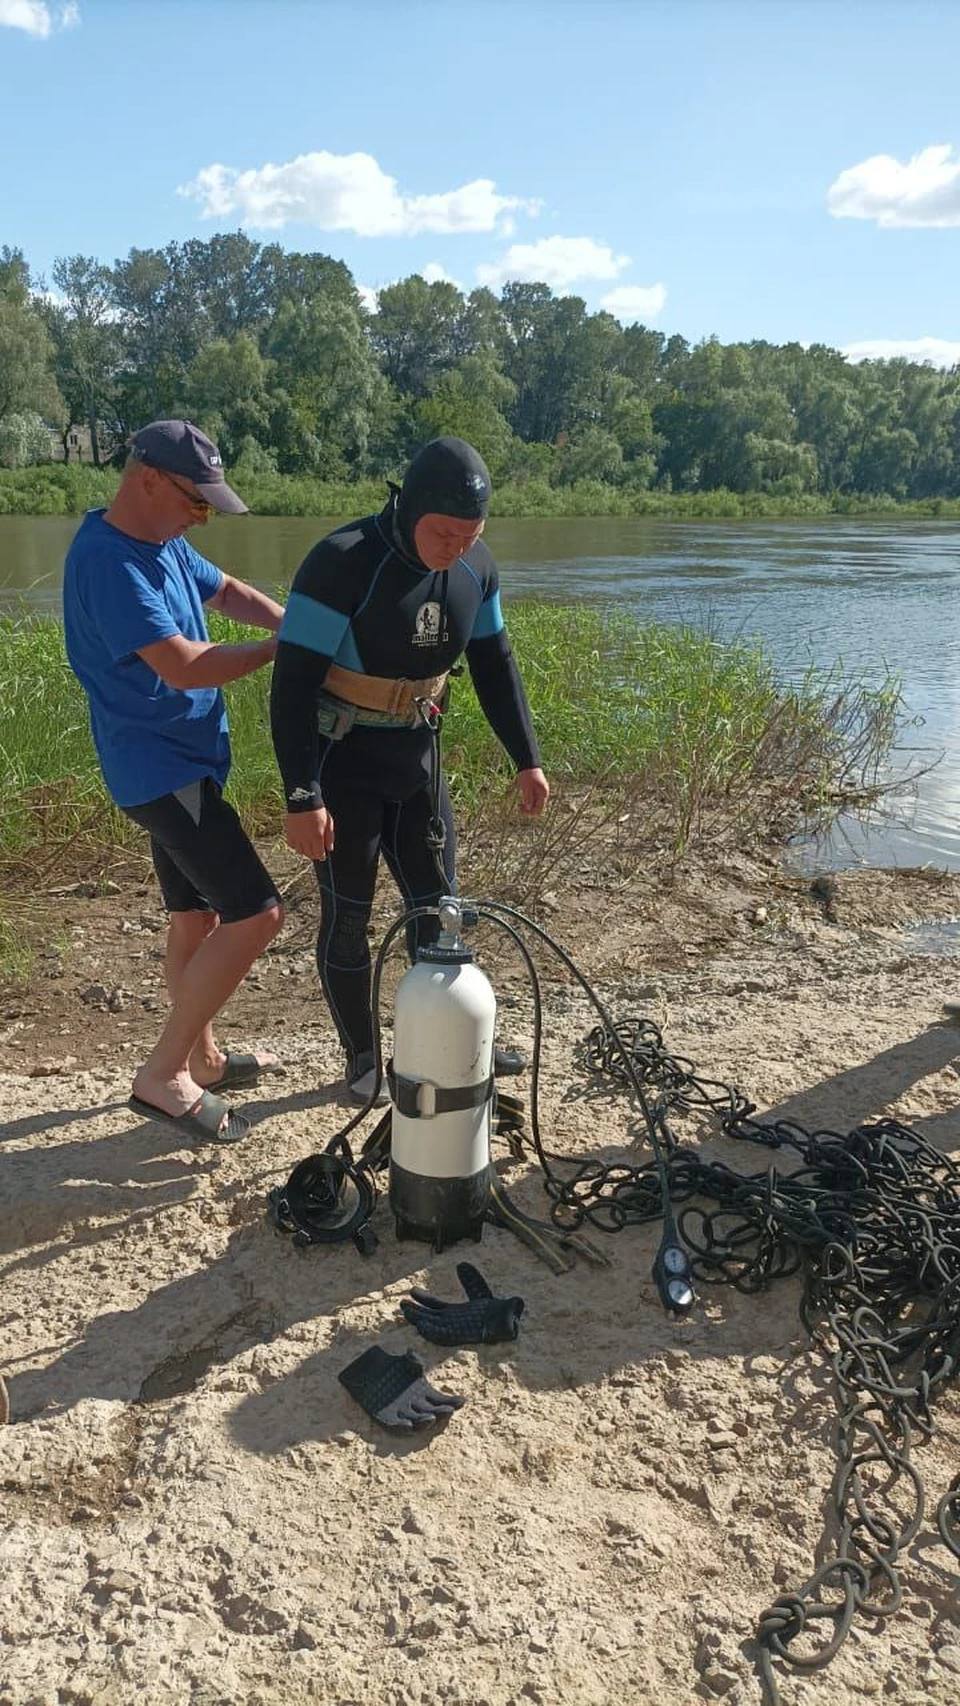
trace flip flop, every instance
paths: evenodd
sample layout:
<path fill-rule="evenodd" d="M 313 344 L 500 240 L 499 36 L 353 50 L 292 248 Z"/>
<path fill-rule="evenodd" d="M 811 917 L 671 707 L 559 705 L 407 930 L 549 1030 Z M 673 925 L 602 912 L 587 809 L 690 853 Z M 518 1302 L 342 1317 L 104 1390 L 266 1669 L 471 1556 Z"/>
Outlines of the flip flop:
<path fill-rule="evenodd" d="M 247 1052 L 237 1052 L 226 1050 L 224 1069 L 218 1079 L 206 1087 L 209 1091 L 216 1092 L 245 1088 L 255 1086 L 263 1075 L 281 1075 L 286 1069 L 279 1063 L 264 1063 L 258 1060 L 255 1054 Z"/>
<path fill-rule="evenodd" d="M 144 1118 L 166 1126 L 171 1126 L 194 1142 L 235 1143 L 247 1135 L 251 1122 L 244 1116 L 229 1109 L 227 1102 L 205 1090 L 203 1094 L 190 1110 L 180 1115 L 172 1115 L 132 1093 L 128 1100 L 128 1106 Z"/>

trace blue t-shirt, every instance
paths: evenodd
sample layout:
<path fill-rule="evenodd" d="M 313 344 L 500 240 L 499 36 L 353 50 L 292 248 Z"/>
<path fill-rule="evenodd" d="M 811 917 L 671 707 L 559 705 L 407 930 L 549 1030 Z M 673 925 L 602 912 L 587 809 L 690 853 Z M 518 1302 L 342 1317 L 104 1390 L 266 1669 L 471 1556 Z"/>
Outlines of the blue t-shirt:
<path fill-rule="evenodd" d="M 118 806 L 142 805 L 209 775 L 223 785 L 230 767 L 230 750 L 223 696 L 217 688 L 179 689 L 168 686 L 137 654 L 140 649 L 177 635 L 196 641 L 209 639 L 202 606 L 218 592 L 224 575 L 181 537 L 159 545 L 137 540 L 107 523 L 102 509 L 88 511 L 69 548 L 65 565 L 63 604 L 66 650 L 71 665 L 89 698 L 91 728 L 107 788 Z"/>

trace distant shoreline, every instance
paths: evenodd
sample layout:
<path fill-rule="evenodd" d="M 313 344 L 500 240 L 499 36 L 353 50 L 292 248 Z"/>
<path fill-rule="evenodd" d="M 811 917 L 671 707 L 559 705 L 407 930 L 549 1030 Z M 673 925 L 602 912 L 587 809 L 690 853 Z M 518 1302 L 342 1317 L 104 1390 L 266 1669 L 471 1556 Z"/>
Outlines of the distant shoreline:
<path fill-rule="evenodd" d="M 541 478 L 495 486 L 490 511 L 492 519 L 648 518 L 685 521 L 802 520 L 834 516 L 876 520 L 960 520 L 960 496 L 902 500 L 883 494 L 829 494 L 779 495 L 761 492 L 734 492 L 724 489 L 678 493 L 610 485 L 588 480 L 565 486 L 553 486 Z M 270 474 L 249 473 L 239 467 L 231 471 L 231 480 L 254 514 L 279 518 L 313 517 L 334 518 L 369 513 L 383 506 L 386 496 L 386 478 L 346 483 Z M 86 509 L 109 503 L 118 485 L 119 473 L 86 465 L 47 464 L 20 470 L 0 470 L 0 515 L 43 516 L 80 516 Z"/>

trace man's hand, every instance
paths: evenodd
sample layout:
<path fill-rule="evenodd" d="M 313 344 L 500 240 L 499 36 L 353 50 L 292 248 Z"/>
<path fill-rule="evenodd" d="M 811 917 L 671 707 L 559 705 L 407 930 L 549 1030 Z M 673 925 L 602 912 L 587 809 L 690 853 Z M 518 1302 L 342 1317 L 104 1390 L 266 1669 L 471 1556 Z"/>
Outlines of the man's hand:
<path fill-rule="evenodd" d="M 316 810 L 299 813 L 287 813 L 285 817 L 285 837 L 289 847 L 303 856 L 317 862 L 323 862 L 334 847 L 334 817 L 324 806 Z"/>
<path fill-rule="evenodd" d="M 548 782 L 541 768 L 532 768 L 518 772 L 516 782 L 520 792 L 522 810 L 529 815 L 536 817 L 541 815 L 548 801 L 550 790 Z"/>

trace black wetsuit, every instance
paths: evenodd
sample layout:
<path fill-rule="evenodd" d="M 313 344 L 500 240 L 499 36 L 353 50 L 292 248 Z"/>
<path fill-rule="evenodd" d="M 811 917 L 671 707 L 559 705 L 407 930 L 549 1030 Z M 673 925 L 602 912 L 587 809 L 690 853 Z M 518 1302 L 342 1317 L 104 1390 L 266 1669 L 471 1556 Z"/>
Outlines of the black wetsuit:
<path fill-rule="evenodd" d="M 496 565 L 480 540 L 447 571 L 430 571 L 412 552 L 398 523 L 396 494 L 382 512 L 338 529 L 311 549 L 295 577 L 280 634 L 270 701 L 273 737 L 289 812 L 306 811 L 325 805 L 335 818 L 335 850 L 316 868 L 321 897 L 321 919 L 317 945 L 318 972 L 342 1042 L 352 1058 L 371 1049 L 370 960 L 367 931 L 381 849 L 407 908 L 434 903 L 454 886 L 454 831 L 445 784 L 439 801 L 447 835 L 443 856 L 448 881 L 442 886 L 428 839 L 432 732 L 425 726 L 353 726 L 340 741 L 320 732 L 324 681 L 331 663 L 380 678 L 419 680 L 445 672 L 464 655 L 484 714 L 518 770 L 539 766 L 540 760 L 527 700 L 502 619 Z"/>

